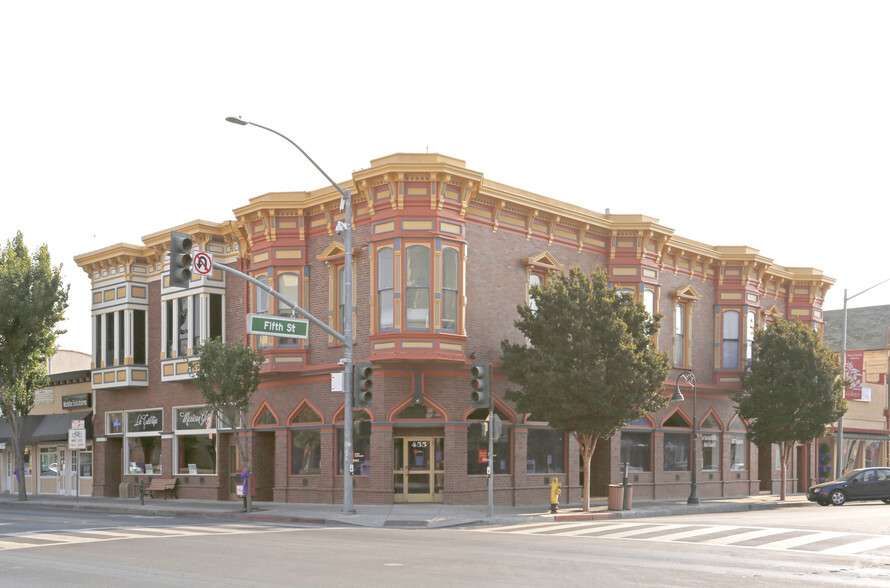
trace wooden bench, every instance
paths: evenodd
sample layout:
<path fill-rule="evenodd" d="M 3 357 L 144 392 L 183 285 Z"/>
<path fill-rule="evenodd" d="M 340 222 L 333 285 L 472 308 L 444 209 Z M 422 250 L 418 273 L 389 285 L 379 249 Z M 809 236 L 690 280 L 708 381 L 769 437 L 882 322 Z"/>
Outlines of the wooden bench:
<path fill-rule="evenodd" d="M 160 492 L 164 493 L 164 499 L 167 500 L 167 495 L 172 493 L 173 497 L 176 498 L 176 489 L 178 478 L 152 478 L 150 484 L 147 489 L 151 497 L 154 498 L 154 492 Z"/>

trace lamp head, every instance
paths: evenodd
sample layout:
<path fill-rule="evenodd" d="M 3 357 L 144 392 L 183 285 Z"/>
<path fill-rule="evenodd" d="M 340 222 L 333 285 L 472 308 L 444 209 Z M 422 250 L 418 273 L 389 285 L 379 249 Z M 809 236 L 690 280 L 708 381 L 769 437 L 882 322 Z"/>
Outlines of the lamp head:
<path fill-rule="evenodd" d="M 675 391 L 670 400 L 670 402 L 681 402 L 685 400 L 685 398 L 681 391 L 680 390 L 678 385 Z"/>
<path fill-rule="evenodd" d="M 225 120 L 228 122 L 240 125 L 247 125 L 249 121 L 245 121 L 239 118 L 233 117 L 227 117 Z"/>

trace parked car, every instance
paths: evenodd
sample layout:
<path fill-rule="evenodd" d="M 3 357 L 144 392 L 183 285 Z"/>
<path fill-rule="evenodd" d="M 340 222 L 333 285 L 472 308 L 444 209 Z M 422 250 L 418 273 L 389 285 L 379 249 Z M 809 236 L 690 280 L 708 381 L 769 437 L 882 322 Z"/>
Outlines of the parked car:
<path fill-rule="evenodd" d="M 808 488 L 806 495 L 808 500 L 823 506 L 833 505 L 840 506 L 849 501 L 880 500 L 886 504 L 890 504 L 890 467 L 872 467 L 853 470 L 834 481 L 821 483 Z"/>

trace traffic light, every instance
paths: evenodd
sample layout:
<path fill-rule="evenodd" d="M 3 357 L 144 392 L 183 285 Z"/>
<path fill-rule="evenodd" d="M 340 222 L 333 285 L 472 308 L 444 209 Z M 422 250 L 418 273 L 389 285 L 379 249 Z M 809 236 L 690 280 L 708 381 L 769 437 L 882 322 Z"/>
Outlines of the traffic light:
<path fill-rule="evenodd" d="M 366 362 L 355 362 L 354 367 L 353 392 L 354 398 L 354 408 L 365 408 L 370 406 L 373 395 L 372 391 L 373 383 L 372 379 L 373 369 L 370 363 Z"/>
<path fill-rule="evenodd" d="M 473 408 L 489 408 L 491 400 L 490 379 L 490 364 L 486 362 L 474 362 L 471 367 L 471 392 L 470 397 Z"/>
<path fill-rule="evenodd" d="M 169 273 L 170 278 L 169 282 L 170 287 L 186 288 L 190 285 L 192 270 L 192 256 L 191 252 L 193 243 L 189 234 L 173 231 L 172 230 L 171 235 Z"/>

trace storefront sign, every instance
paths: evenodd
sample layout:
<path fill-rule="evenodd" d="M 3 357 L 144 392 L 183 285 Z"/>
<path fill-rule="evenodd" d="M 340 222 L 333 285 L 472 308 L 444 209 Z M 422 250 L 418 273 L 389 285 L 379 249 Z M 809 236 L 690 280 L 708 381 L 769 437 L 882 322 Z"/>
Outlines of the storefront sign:
<path fill-rule="evenodd" d="M 176 430 L 180 431 L 185 430 L 197 430 L 216 429 L 216 424 L 213 412 L 203 407 L 192 407 L 176 409 Z"/>
<path fill-rule="evenodd" d="M 72 409 L 89 408 L 92 406 L 91 399 L 91 394 L 87 393 L 71 395 L 62 396 L 62 409 Z"/>
<path fill-rule="evenodd" d="M 162 431 L 162 410 L 150 410 L 148 411 L 133 411 L 127 413 L 128 431 L 129 433 Z"/>
<path fill-rule="evenodd" d="M 852 383 L 845 389 L 845 399 L 852 400 L 862 400 L 862 395 L 863 373 L 864 351 L 847 351 L 844 369 L 844 378 Z"/>

